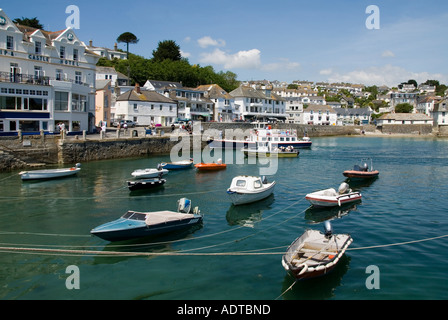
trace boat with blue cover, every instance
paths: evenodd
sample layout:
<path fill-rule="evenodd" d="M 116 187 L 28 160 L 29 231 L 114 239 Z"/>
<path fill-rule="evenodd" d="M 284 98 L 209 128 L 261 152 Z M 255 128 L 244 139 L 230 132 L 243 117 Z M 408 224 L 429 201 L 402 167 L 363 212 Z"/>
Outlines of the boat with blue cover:
<path fill-rule="evenodd" d="M 185 229 L 202 223 L 203 218 L 197 206 L 192 211 L 192 205 L 190 200 L 182 197 L 178 202 L 178 208 L 177 212 L 171 211 L 140 212 L 132 211 L 126 212 L 123 216 L 118 219 L 101 225 L 91 230 L 91 234 L 108 241 L 119 241 L 135 239 L 149 236 L 158 235 L 166 233 Z"/>
<path fill-rule="evenodd" d="M 184 160 L 173 162 L 167 162 L 169 163 L 163 162 L 161 163 L 161 167 L 168 170 L 182 170 L 192 168 L 193 162 L 193 160 L 189 159 L 191 160 Z"/>

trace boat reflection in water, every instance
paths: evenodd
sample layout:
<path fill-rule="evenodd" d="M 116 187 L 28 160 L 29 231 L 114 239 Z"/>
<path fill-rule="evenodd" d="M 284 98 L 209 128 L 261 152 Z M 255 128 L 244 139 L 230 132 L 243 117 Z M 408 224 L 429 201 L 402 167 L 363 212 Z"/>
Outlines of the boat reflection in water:
<path fill-rule="evenodd" d="M 232 204 L 226 214 L 226 219 L 229 225 L 232 226 L 238 225 L 253 228 L 256 223 L 262 220 L 263 212 L 271 209 L 271 205 L 274 203 L 275 199 L 274 194 L 269 195 L 271 196 L 257 202 L 252 203 L 243 205 L 238 205 L 236 206 Z"/>
<path fill-rule="evenodd" d="M 319 277 L 307 280 L 308 281 L 298 281 L 291 275 L 289 273 L 285 275 L 283 282 L 281 291 L 283 294 L 281 299 L 288 300 L 324 300 L 334 298 L 335 294 L 335 291 L 341 284 L 342 279 L 349 269 L 351 257 L 346 255 L 343 255 L 333 271 L 324 277 Z M 291 286 L 293 287 L 289 290 L 288 290 Z"/>
<path fill-rule="evenodd" d="M 316 207 L 312 206 L 305 211 L 305 219 L 311 224 L 315 224 L 323 222 L 328 220 L 332 220 L 341 218 L 347 215 L 352 211 L 356 211 L 358 208 L 358 204 L 347 204 L 341 207 L 331 207 L 327 208 L 323 207 Z"/>

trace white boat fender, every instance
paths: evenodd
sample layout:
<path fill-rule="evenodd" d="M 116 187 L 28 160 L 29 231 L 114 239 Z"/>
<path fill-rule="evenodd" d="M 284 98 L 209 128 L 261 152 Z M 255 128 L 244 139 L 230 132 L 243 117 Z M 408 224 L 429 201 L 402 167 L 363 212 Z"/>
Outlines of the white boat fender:
<path fill-rule="evenodd" d="M 304 263 L 304 264 L 299 265 L 298 267 L 302 267 L 302 269 L 299 274 L 300 275 L 304 274 L 308 269 L 308 265 Z"/>

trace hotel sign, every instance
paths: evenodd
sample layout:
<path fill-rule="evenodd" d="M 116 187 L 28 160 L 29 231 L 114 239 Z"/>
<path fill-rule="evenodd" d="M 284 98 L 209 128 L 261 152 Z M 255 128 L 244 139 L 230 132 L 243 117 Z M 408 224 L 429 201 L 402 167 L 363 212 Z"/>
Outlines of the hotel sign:
<path fill-rule="evenodd" d="M 49 57 L 42 56 L 38 55 L 29 54 L 28 57 L 29 59 L 38 61 L 49 62 Z"/>
<path fill-rule="evenodd" d="M 46 62 L 50 62 L 50 57 L 38 55 L 30 54 L 28 54 L 28 59 L 37 61 Z M 59 64 L 63 65 L 72 66 L 79 66 L 79 62 L 77 61 L 68 60 L 62 59 L 58 59 L 59 63 Z M 5 55 L 9 54 L 12 56 L 13 56 L 13 52 L 10 52 L 10 53 L 5 50 L 0 50 L 0 52 L 4 54 Z"/>

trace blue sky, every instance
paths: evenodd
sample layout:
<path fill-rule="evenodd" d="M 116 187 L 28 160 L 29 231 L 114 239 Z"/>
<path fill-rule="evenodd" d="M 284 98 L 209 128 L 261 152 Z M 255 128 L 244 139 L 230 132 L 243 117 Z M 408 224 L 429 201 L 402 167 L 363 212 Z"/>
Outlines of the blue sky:
<path fill-rule="evenodd" d="M 191 64 L 212 65 L 216 71 L 231 71 L 237 74 L 239 80 L 275 80 L 291 82 L 297 80 L 344 82 L 395 86 L 401 82 L 413 79 L 420 83 L 432 78 L 448 85 L 448 41 L 446 34 L 448 27 L 448 2 L 429 0 L 424 1 L 408 0 L 343 0 L 323 1 L 279 0 L 275 1 L 255 0 L 224 1 L 186 0 L 156 1 L 152 0 L 110 1 L 77 0 L 60 1 L 32 0 L 3 2 L 0 6 L 10 18 L 25 17 L 37 17 L 48 31 L 64 30 L 68 15 L 65 11 L 68 5 L 77 5 L 80 11 L 80 29 L 74 31 L 86 44 L 91 39 L 96 46 L 113 47 L 118 35 L 127 31 L 134 33 L 140 40 L 138 44 L 129 46 L 131 52 L 150 58 L 159 41 L 174 40 L 179 45 L 184 56 L 188 58 Z M 376 5 L 379 10 L 379 29 L 367 29 L 366 22 L 372 13 L 365 10 L 370 5 Z M 125 44 L 119 44 L 119 48 L 125 49 Z"/>

